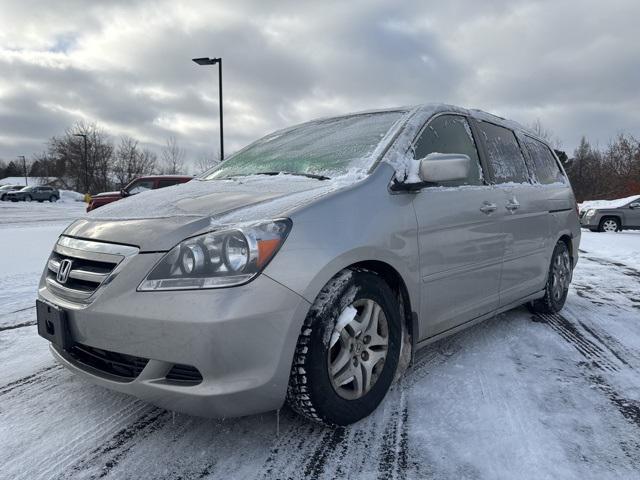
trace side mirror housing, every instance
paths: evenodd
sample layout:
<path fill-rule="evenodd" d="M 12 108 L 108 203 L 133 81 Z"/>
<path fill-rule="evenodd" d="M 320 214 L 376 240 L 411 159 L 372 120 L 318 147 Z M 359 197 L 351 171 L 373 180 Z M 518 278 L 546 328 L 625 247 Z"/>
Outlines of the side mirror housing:
<path fill-rule="evenodd" d="M 419 176 L 423 182 L 437 183 L 464 179 L 468 178 L 471 166 L 471 160 L 469 156 L 464 154 L 453 154 L 431 153 L 420 160 L 419 171 Z"/>
<path fill-rule="evenodd" d="M 124 188 L 120 190 L 120 193 L 123 198 L 129 196 L 129 194 Z"/>
<path fill-rule="evenodd" d="M 629 203 L 629 208 L 634 209 L 640 208 L 640 203 L 638 202 L 634 202 L 630 204 Z"/>

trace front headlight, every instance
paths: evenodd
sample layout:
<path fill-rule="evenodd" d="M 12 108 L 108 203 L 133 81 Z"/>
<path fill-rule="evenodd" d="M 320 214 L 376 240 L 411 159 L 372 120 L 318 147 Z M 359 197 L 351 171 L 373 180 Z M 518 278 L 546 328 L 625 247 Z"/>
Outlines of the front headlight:
<path fill-rule="evenodd" d="M 280 248 L 291 228 L 291 222 L 288 218 L 244 225 L 208 233 L 184 240 L 169 251 L 151 271 L 138 287 L 138 291 L 200 289 L 227 287 L 247 283 L 259 274 Z"/>
<path fill-rule="evenodd" d="M 588 217 L 592 217 L 596 212 L 597 211 L 593 209 L 589 209 L 586 213 L 585 216 Z"/>

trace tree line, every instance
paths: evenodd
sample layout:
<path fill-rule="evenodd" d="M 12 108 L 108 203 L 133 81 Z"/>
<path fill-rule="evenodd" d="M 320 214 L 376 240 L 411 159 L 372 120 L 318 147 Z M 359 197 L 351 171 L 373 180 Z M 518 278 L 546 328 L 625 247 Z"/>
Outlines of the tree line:
<path fill-rule="evenodd" d="M 637 194 L 640 195 L 640 142 L 630 134 L 620 133 L 603 149 L 593 145 L 583 136 L 579 145 L 575 150 L 572 157 L 565 162 L 565 168 L 572 184 L 577 199 L 580 203 L 585 200 L 622 198 Z"/>
<path fill-rule="evenodd" d="M 153 151 L 140 145 L 139 141 L 128 135 L 121 136 L 116 141 L 103 129 L 94 123 L 78 122 L 61 134 L 49 139 L 43 152 L 32 156 L 26 162 L 26 175 L 33 177 L 53 177 L 62 179 L 68 188 L 83 193 L 94 193 L 121 188 L 138 176 L 156 174 L 190 174 L 194 168 L 196 174 L 215 165 L 220 160 L 213 154 L 200 157 L 194 164 L 187 161 L 185 150 L 179 144 L 175 137 L 168 138 L 159 155 Z M 0 161 L 0 178 L 25 176 L 25 166 L 21 160 L 5 162 Z"/>

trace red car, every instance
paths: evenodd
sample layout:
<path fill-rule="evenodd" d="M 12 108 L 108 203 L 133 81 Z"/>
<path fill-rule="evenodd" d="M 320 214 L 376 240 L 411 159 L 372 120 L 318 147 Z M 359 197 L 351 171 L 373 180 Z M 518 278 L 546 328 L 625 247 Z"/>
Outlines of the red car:
<path fill-rule="evenodd" d="M 97 194 L 92 197 L 90 202 L 87 207 L 86 211 L 88 212 L 107 204 L 121 199 L 125 197 L 146 191 L 171 186 L 182 183 L 186 183 L 194 178 L 192 176 L 180 175 L 159 175 L 155 176 L 148 176 L 136 178 L 125 187 L 119 191 L 107 192 Z"/>

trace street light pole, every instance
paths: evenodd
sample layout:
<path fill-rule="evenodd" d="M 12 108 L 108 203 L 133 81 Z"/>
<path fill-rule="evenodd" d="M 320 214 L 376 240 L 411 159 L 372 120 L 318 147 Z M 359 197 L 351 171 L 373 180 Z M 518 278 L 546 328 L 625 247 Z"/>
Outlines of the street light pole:
<path fill-rule="evenodd" d="M 191 59 L 196 63 L 201 66 L 218 64 L 219 69 L 219 100 L 220 140 L 220 157 L 221 161 L 224 160 L 223 121 L 223 104 L 222 81 L 222 58 L 213 58 L 203 57 L 201 58 L 197 58 Z"/>
<path fill-rule="evenodd" d="M 85 134 L 73 134 L 73 136 L 82 137 L 83 137 L 84 141 L 83 159 L 84 169 L 84 179 L 85 193 L 89 193 L 88 176 L 88 170 L 87 147 L 87 135 Z"/>
<path fill-rule="evenodd" d="M 28 176 L 26 168 L 26 159 L 24 155 L 21 155 L 17 157 L 22 160 L 24 176 L 25 176 L 25 186 L 28 186 Z"/>

